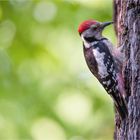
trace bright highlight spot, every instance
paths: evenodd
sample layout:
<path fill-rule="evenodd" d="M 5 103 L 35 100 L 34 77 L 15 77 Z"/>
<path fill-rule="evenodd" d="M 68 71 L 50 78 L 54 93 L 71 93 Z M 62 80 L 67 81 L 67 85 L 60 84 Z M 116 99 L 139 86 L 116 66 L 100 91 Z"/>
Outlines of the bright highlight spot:
<path fill-rule="evenodd" d="M 19 9 L 20 9 L 20 10 L 25 8 L 29 6 L 32 1 L 30 0 L 9 0 L 9 1 L 14 8 Z"/>
<path fill-rule="evenodd" d="M 7 20 L 3 21 L 0 25 L 0 46 L 6 48 L 4 47 L 9 47 L 10 46 L 15 35 L 16 29 L 15 24 L 10 20 Z"/>
<path fill-rule="evenodd" d="M 77 94 L 69 93 L 68 94 L 64 94 L 59 97 L 56 107 L 56 110 L 59 116 L 66 121 L 73 124 L 78 125 L 82 123 L 87 120 L 91 112 L 92 108 L 92 103 L 90 99 L 88 97 L 81 94 Z"/>
<path fill-rule="evenodd" d="M 37 120 L 33 125 L 31 130 L 31 134 L 34 140 L 66 140 L 65 134 L 63 129 L 54 121 L 46 118 L 44 118 Z"/>
<path fill-rule="evenodd" d="M 38 3 L 35 8 L 34 11 L 34 18 L 39 22 L 45 22 L 53 20 L 56 14 L 57 9 L 55 5 L 53 5 L 55 4 L 51 2 L 47 2 L 43 1 L 43 2 Z"/>

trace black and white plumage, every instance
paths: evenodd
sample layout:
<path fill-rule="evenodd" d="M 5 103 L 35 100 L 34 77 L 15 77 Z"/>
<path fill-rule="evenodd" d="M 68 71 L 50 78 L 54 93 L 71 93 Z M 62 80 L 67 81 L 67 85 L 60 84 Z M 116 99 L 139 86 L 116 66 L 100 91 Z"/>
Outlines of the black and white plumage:
<path fill-rule="evenodd" d="M 124 83 L 122 75 L 122 64 L 121 55 L 119 51 L 113 47 L 113 45 L 109 42 L 107 38 L 102 37 L 102 31 L 104 27 L 110 24 L 111 24 L 111 22 L 101 23 L 94 20 L 89 20 L 85 21 L 80 25 L 78 30 L 83 41 L 83 49 L 86 62 L 89 68 L 92 73 L 99 81 L 103 86 L 107 92 L 112 98 L 114 102 L 116 108 L 122 119 L 124 119 L 127 115 L 127 109 L 124 98 L 125 94 Z"/>

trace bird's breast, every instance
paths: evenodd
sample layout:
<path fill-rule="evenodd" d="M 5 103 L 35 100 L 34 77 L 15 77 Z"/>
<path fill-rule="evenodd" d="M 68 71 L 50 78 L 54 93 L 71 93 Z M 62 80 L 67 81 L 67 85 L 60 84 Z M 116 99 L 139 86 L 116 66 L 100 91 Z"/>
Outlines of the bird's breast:
<path fill-rule="evenodd" d="M 94 58 L 93 48 L 91 47 L 87 49 L 84 48 L 84 54 L 86 62 L 88 66 L 88 67 L 92 73 L 93 75 L 97 77 L 98 71 L 97 63 L 95 57 Z"/>

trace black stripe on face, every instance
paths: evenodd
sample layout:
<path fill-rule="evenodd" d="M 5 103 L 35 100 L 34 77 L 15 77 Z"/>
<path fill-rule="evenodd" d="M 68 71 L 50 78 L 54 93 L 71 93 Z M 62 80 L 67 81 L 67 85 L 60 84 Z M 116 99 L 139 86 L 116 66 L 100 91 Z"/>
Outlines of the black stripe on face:
<path fill-rule="evenodd" d="M 89 42 L 99 41 L 99 40 L 93 37 L 84 37 L 85 40 Z"/>

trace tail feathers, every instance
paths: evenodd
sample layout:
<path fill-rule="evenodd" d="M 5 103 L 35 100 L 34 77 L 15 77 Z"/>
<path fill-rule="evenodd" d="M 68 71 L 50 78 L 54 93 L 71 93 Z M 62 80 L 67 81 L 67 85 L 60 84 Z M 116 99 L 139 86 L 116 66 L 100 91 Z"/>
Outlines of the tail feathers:
<path fill-rule="evenodd" d="M 124 98 L 118 94 L 118 96 L 113 96 L 114 101 L 116 110 L 117 110 L 122 120 L 126 118 L 128 115 L 128 111 Z"/>

